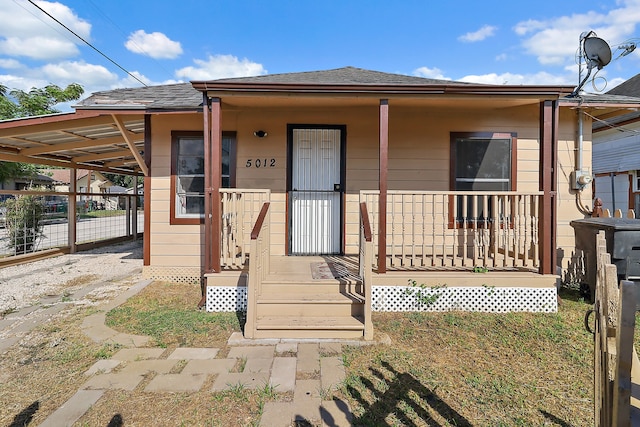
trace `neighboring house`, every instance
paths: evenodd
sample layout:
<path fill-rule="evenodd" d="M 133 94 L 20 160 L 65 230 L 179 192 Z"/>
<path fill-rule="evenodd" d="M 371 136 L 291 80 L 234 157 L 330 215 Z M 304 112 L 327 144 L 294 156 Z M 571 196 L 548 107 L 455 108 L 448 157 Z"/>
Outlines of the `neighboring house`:
<path fill-rule="evenodd" d="M 594 196 L 603 200 L 603 208 L 609 209 L 612 214 L 619 209 L 626 213 L 630 209 L 634 209 L 636 218 L 640 218 L 640 111 L 636 109 L 631 109 L 625 114 L 610 118 L 606 117 L 601 120 L 593 122 L 593 152 Z M 640 73 L 608 92 L 607 95 L 636 97 L 640 97 Z"/>
<path fill-rule="evenodd" d="M 101 173 L 97 171 L 78 169 L 76 175 L 76 190 L 80 195 L 79 199 L 87 204 L 90 200 L 96 206 L 104 202 L 104 196 L 114 184 Z M 50 175 L 53 180 L 55 191 L 66 192 L 70 192 L 71 172 L 69 169 L 49 169 L 45 172 Z"/>
<path fill-rule="evenodd" d="M 0 124 L 0 146 L 12 143 L 12 135 L 21 135 L 15 159 L 55 152 L 58 164 L 67 161 L 87 169 L 140 171 L 145 175 L 144 276 L 152 279 L 206 283 L 206 308 L 211 311 L 247 309 L 246 337 L 372 337 L 371 310 L 402 311 L 419 309 L 501 311 L 556 311 L 558 277 L 574 263 L 575 241 L 570 221 L 590 214 L 581 201 L 591 201 L 591 189 L 576 180 L 591 168 L 591 117 L 619 115 L 640 100 L 584 95 L 567 99 L 574 87 L 473 84 L 421 78 L 347 67 L 333 70 L 237 78 L 98 92 L 81 102 L 72 115 Z M 51 142 L 36 144 L 38 132 L 51 131 Z M 54 134 L 79 136 L 56 145 Z M 577 106 L 581 108 L 584 132 L 579 137 Z M 0 160 L 10 160 L 12 155 L 0 153 Z M 52 161 L 50 156 L 32 161 Z"/>
<path fill-rule="evenodd" d="M 45 174 L 38 173 L 34 176 L 30 177 L 20 177 L 8 180 L 5 182 L 0 183 L 0 190 L 25 190 L 33 187 L 47 189 L 52 189 L 53 185 L 53 179 Z"/>

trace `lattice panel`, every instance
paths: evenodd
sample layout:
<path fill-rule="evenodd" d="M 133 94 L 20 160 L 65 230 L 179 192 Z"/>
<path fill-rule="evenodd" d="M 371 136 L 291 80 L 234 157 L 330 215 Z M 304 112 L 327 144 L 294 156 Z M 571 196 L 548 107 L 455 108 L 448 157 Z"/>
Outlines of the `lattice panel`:
<path fill-rule="evenodd" d="M 509 312 L 541 312 L 550 313 L 557 312 L 557 292 L 555 288 L 525 288 L 521 287 L 507 288 L 479 287 L 455 287 L 429 288 L 420 289 L 423 297 L 438 294 L 437 298 L 432 299 L 432 303 L 422 304 L 418 303 L 419 295 L 415 292 L 420 288 L 401 286 L 373 286 L 373 311 L 399 312 L 418 311 L 450 311 L 454 310 L 465 311 L 502 313 Z M 247 303 L 247 296 L 246 287 L 222 286 L 208 286 L 206 297 L 206 312 L 225 312 L 246 311 Z"/>
<path fill-rule="evenodd" d="M 477 287 L 458 287 L 424 288 L 401 286 L 374 286 L 372 307 L 373 311 L 399 312 L 408 311 L 452 311 L 452 310 L 501 313 L 508 312 L 557 312 L 557 288 L 529 288 L 517 287 L 511 288 Z M 431 303 L 419 304 L 419 299 L 432 301 Z M 434 298 L 429 298 L 430 295 L 439 295 Z"/>
<path fill-rule="evenodd" d="M 247 294 L 246 287 L 224 286 L 208 286 L 206 290 L 206 312 L 229 312 L 246 311 L 247 307 Z"/>
<path fill-rule="evenodd" d="M 201 271 L 199 267 L 194 268 L 182 267 L 169 267 L 145 266 L 143 269 L 143 278 L 176 283 L 200 284 L 202 279 Z"/>

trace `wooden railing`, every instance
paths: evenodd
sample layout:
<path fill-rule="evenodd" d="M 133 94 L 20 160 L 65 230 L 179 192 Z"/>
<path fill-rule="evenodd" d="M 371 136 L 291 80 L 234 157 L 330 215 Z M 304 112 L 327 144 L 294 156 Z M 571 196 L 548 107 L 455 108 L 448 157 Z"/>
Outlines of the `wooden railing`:
<path fill-rule="evenodd" d="M 539 265 L 538 236 L 539 209 L 542 192 L 474 192 L 430 191 L 389 191 L 387 197 L 387 253 L 386 266 L 392 269 L 409 269 L 421 267 L 460 268 L 488 267 L 501 268 L 523 267 L 535 270 Z M 374 247 L 377 248 L 378 200 L 378 191 L 361 191 L 360 201 L 365 202 L 372 217 Z M 376 252 L 376 262 L 381 263 Z"/>
<path fill-rule="evenodd" d="M 638 395 L 632 400 L 632 391 L 640 381 L 640 365 L 634 346 L 635 315 L 637 308 L 637 286 L 633 281 L 622 280 L 618 286 L 617 267 L 611 263 L 610 255 L 606 249 L 605 231 L 600 231 L 596 238 L 596 259 L 597 271 L 594 309 L 588 311 L 585 320 L 585 326 L 594 336 L 594 426 L 600 427 L 640 425 L 640 408 L 638 408 Z M 595 313 L 595 327 L 591 330 L 589 316 Z"/>
<path fill-rule="evenodd" d="M 264 203 L 270 200 L 270 190 L 225 188 L 220 190 L 221 202 L 221 267 L 225 269 L 241 269 L 245 265 L 250 247 L 250 232 Z"/>
<path fill-rule="evenodd" d="M 257 302 L 261 294 L 262 282 L 269 273 L 270 267 L 270 235 L 269 202 L 264 203 L 253 228 L 250 235 L 251 243 L 251 252 L 252 256 L 249 265 L 249 272 L 247 292 L 247 310 L 244 334 L 246 338 L 255 338 L 256 324 Z"/>
<path fill-rule="evenodd" d="M 372 273 L 373 251 L 373 245 L 371 228 L 367 208 L 365 202 L 360 202 L 360 226 L 359 249 L 359 275 L 363 282 L 364 302 L 365 300 L 364 313 L 364 340 L 373 340 L 372 305 Z"/>

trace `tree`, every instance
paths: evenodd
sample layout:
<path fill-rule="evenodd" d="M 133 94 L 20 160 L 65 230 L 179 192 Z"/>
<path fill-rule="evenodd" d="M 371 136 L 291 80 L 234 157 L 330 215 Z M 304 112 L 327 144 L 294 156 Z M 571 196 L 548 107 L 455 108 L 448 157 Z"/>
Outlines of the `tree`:
<path fill-rule="evenodd" d="M 0 84 L 0 120 L 13 119 L 17 118 L 58 113 L 60 111 L 54 108 L 57 104 L 79 99 L 84 92 L 82 86 L 76 83 L 72 83 L 63 89 L 56 85 L 50 84 L 42 88 L 33 88 L 28 92 L 16 89 L 10 90 L 5 86 Z M 37 170 L 34 165 L 20 163 L 0 162 L 0 184 L 9 179 L 34 176 Z"/>
<path fill-rule="evenodd" d="M 17 89 L 10 90 L 7 97 L 7 87 L 0 85 L 0 94 L 2 98 L 0 106 L 0 119 L 9 119 L 51 114 L 61 112 L 53 107 L 60 103 L 76 100 L 85 92 L 80 84 L 72 83 L 63 89 L 56 85 L 50 84 L 42 88 L 33 88 L 28 92 Z"/>

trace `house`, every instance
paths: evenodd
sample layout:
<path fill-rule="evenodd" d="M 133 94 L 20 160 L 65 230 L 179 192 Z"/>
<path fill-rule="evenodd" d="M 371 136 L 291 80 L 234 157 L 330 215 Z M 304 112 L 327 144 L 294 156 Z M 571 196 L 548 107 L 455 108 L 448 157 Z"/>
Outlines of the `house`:
<path fill-rule="evenodd" d="M 28 189 L 32 187 L 44 188 L 48 189 L 52 187 L 53 181 L 51 177 L 46 174 L 41 173 L 37 173 L 33 176 L 12 178 L 4 182 L 0 182 L 0 190 L 24 190 Z"/>
<path fill-rule="evenodd" d="M 635 213 L 635 218 L 640 218 L 640 114 L 637 109 L 630 109 L 624 114 L 609 118 L 593 121 L 593 156 L 594 196 L 601 199 L 604 207 L 612 213 L 619 209 L 625 213 L 632 209 Z M 640 97 L 640 73 L 606 93 L 608 95 L 617 96 Z"/>
<path fill-rule="evenodd" d="M 558 277 L 575 262 L 575 239 L 569 221 L 588 215 L 591 189 L 584 178 L 591 165 L 591 118 L 614 116 L 640 104 L 640 99 L 582 95 L 568 98 L 574 87 L 486 85 L 428 79 L 347 67 L 341 69 L 216 80 L 97 92 L 81 102 L 72 114 L 0 124 L 1 160 L 36 161 L 96 170 L 144 174 L 144 276 L 152 279 L 195 282 L 205 289 L 202 303 L 210 311 L 247 310 L 246 337 L 373 337 L 371 311 L 452 310 L 556 312 Z M 79 136 L 58 143 L 54 133 Z M 53 135 L 46 141 L 36 139 L 46 130 Z"/>
<path fill-rule="evenodd" d="M 104 206 L 107 199 L 105 193 L 110 193 L 109 189 L 115 185 L 99 171 L 79 169 L 76 174 L 76 181 L 75 185 L 81 201 L 85 202 L 85 207 L 88 209 L 99 206 Z M 45 171 L 53 179 L 55 190 L 61 192 L 70 192 L 71 170 L 67 168 L 63 169 L 49 169 Z M 117 208 L 117 200 L 115 205 Z"/>

